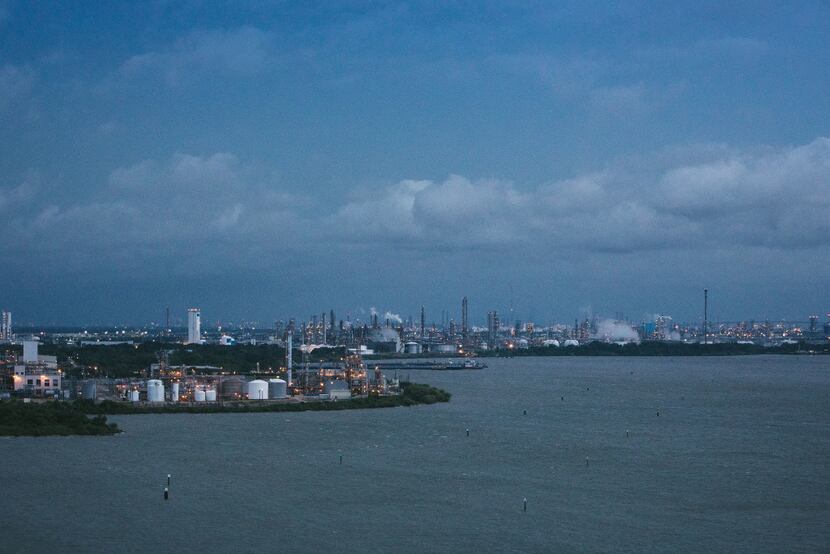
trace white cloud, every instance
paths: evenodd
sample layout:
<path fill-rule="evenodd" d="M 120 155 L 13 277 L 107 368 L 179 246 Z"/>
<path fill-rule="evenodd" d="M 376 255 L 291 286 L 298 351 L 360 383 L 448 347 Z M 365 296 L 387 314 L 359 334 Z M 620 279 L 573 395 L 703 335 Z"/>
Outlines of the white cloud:
<path fill-rule="evenodd" d="M 621 166 L 523 191 L 510 182 L 492 180 L 474 181 L 454 175 L 443 182 L 406 181 L 387 188 L 378 195 L 348 204 L 337 213 L 336 220 L 361 227 L 360 236 L 368 240 L 387 241 L 403 247 L 452 249 L 517 247 L 548 250 L 627 251 L 719 245 L 763 245 L 775 247 L 830 244 L 830 139 L 822 138 L 804 146 L 731 154 L 713 148 L 707 161 L 699 161 L 700 149 L 692 149 L 693 163 L 685 164 L 676 160 L 669 167 L 632 169 Z"/>
<path fill-rule="evenodd" d="M 723 148 L 690 148 L 685 158 L 680 149 L 656 157 L 636 159 L 592 173 L 528 188 L 498 179 L 472 179 L 454 175 L 442 181 L 405 180 L 331 208 L 334 198 L 299 197 L 274 184 L 266 174 L 228 152 L 204 156 L 177 154 L 164 161 L 147 160 L 112 171 L 107 185 L 92 198 L 73 204 L 59 204 L 44 198 L 38 203 L 36 177 L 16 187 L 0 188 L 0 209 L 5 213 L 3 235 L 46 259 L 65 257 L 81 268 L 100 267 L 109 257 L 118 256 L 120 267 L 174 266 L 188 272 L 223 271 L 222 267 L 248 268 L 284 257 L 287 247 L 297 252 L 320 252 L 355 247 L 379 253 L 405 249 L 418 250 L 427 256 L 439 252 L 501 252 L 508 250 L 544 257 L 601 255 L 608 252 L 685 251 L 716 248 L 739 252 L 748 248 L 785 249 L 830 246 L 830 139 L 822 138 L 801 146 L 740 152 Z"/>
<path fill-rule="evenodd" d="M 121 65 L 121 73 L 126 76 L 137 76 L 149 73 L 160 74 L 169 84 L 174 85 L 182 83 L 197 73 L 217 73 L 243 75 L 248 75 L 257 73 L 266 67 L 271 56 L 270 38 L 268 34 L 254 27 L 246 26 L 228 30 L 197 30 L 178 40 L 168 48 L 151 51 L 130 57 Z"/>

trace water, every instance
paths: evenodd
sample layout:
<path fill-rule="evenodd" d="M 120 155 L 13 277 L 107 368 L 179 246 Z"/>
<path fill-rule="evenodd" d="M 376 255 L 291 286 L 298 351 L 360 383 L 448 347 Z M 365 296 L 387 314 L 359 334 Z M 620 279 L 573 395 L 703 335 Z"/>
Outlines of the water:
<path fill-rule="evenodd" d="M 489 370 L 465 372 L 411 372 L 412 379 L 440 386 L 455 394 L 448 405 L 325 413 L 120 416 L 113 418 L 126 432 L 116 437 L 0 439 L 0 511 L 5 517 L 0 542 L 1 551 L 252 552 L 260 551 L 477 552 L 763 552 L 826 551 L 830 535 L 830 357 L 767 357 L 713 358 L 555 358 L 488 360 Z M 169 502 L 162 495 L 168 472 L 173 475 Z"/>

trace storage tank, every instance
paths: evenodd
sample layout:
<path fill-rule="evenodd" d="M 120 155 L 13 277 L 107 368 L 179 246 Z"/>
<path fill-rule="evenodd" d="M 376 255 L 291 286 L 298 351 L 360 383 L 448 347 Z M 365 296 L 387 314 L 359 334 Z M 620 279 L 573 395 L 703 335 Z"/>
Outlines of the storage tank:
<path fill-rule="evenodd" d="M 164 402 L 164 387 L 162 381 L 157 379 L 152 379 L 147 381 L 147 391 L 148 401 L 153 402 Z"/>
<path fill-rule="evenodd" d="M 422 354 L 422 347 L 419 343 L 412 341 L 405 343 L 405 353 L 410 354 Z"/>
<path fill-rule="evenodd" d="M 330 399 L 347 399 L 351 397 L 351 391 L 349 390 L 349 386 L 347 382 L 343 380 L 332 380 L 324 382 L 324 394 L 328 394 Z"/>
<path fill-rule="evenodd" d="M 178 382 L 174 382 L 171 386 L 171 393 L 170 400 L 174 402 L 180 401 L 179 400 L 179 388 L 180 386 Z"/>
<path fill-rule="evenodd" d="M 85 381 L 82 386 L 82 395 L 83 399 L 92 400 L 96 400 L 97 386 L 95 379 Z"/>
<path fill-rule="evenodd" d="M 247 383 L 247 395 L 249 400 L 263 400 L 268 398 L 269 387 L 267 382 L 263 380 L 254 380 Z"/>
<path fill-rule="evenodd" d="M 269 398 L 274 399 L 279 399 L 287 397 L 287 384 L 285 380 L 279 379 L 270 379 L 268 382 L 268 386 Z"/>
<path fill-rule="evenodd" d="M 129 392 L 129 400 L 132 402 L 138 402 L 139 400 L 140 394 L 138 390 L 134 389 Z"/>
<path fill-rule="evenodd" d="M 217 398 L 217 393 L 215 389 L 209 389 L 204 391 L 205 396 L 205 400 L 209 402 L 215 402 Z"/>
<path fill-rule="evenodd" d="M 206 391 L 199 389 L 195 389 L 194 394 L 194 401 L 197 402 L 202 402 L 206 401 Z"/>
<path fill-rule="evenodd" d="M 220 383 L 219 395 L 224 399 L 229 400 L 235 400 L 242 399 L 245 391 L 246 381 L 240 377 L 229 377 L 221 380 Z"/>
<path fill-rule="evenodd" d="M 457 345 L 453 344 L 440 344 L 430 348 L 432 351 L 442 353 L 457 353 L 458 349 Z"/>

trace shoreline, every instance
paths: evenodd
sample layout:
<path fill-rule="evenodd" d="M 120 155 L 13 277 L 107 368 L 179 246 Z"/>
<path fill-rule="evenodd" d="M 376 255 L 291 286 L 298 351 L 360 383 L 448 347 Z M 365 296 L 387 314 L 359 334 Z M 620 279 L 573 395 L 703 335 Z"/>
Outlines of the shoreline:
<path fill-rule="evenodd" d="M 369 396 L 340 400 L 278 400 L 230 401 L 210 403 L 187 403 L 175 402 L 134 404 L 126 401 L 113 401 L 107 400 L 99 402 L 83 401 L 76 401 L 75 405 L 87 415 L 125 415 L 191 413 L 259 413 L 280 412 L 333 411 L 353 409 L 371 409 L 428 405 L 449 401 L 452 395 L 444 390 L 424 384 L 406 382 L 401 384 L 403 391 L 400 395 L 380 396 Z"/>

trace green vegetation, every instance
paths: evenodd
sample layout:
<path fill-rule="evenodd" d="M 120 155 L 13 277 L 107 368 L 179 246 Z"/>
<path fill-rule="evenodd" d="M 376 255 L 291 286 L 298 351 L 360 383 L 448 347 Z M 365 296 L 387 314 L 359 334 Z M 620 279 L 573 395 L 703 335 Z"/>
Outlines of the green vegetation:
<path fill-rule="evenodd" d="M 88 414 L 102 414 L 119 415 L 157 413 L 224 413 L 322 411 L 353 409 L 365 409 L 432 404 L 439 402 L 448 402 L 452 396 L 449 392 L 424 384 L 405 382 L 401 384 L 403 392 L 397 396 L 373 396 L 334 401 L 284 402 L 259 402 L 255 401 L 189 404 L 138 405 L 127 402 L 106 401 L 98 403 L 90 401 L 75 401 L 75 407 Z"/>
<path fill-rule="evenodd" d="M 108 424 L 106 415 L 97 415 L 91 418 L 78 406 L 72 403 L 56 401 L 40 403 L 25 403 L 19 400 L 0 401 L 0 436 L 99 435 L 110 435 L 120 432 L 116 424 Z"/>

